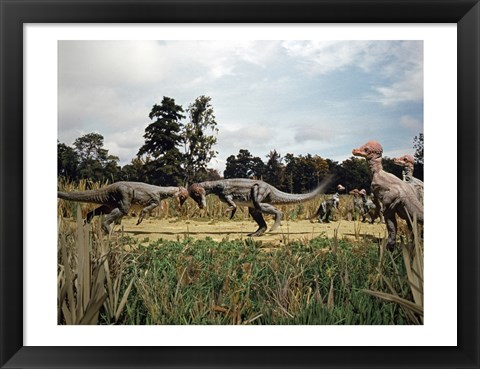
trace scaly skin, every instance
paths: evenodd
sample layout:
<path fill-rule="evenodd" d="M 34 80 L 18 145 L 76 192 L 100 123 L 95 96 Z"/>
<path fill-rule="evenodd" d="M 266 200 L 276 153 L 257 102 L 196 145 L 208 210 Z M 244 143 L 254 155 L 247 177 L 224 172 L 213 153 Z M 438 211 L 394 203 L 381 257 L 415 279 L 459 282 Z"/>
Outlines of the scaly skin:
<path fill-rule="evenodd" d="M 403 175 L 403 180 L 413 186 L 417 194 L 417 197 L 422 204 L 423 204 L 424 185 L 423 181 L 419 180 L 419 179 L 413 176 L 414 168 L 414 160 L 413 156 L 409 155 L 404 155 L 404 156 L 393 159 L 395 164 L 400 165 L 403 169 L 402 173 Z"/>
<path fill-rule="evenodd" d="M 86 219 L 86 223 L 90 222 L 94 215 L 107 214 L 102 224 L 102 228 L 105 233 L 110 233 L 110 224 L 120 219 L 127 214 L 132 207 L 142 208 L 137 224 L 140 224 L 146 215 L 152 210 L 160 204 L 161 200 L 171 197 L 177 198 L 180 207 L 188 197 L 188 191 L 183 187 L 161 187 L 139 182 L 117 182 L 100 189 L 76 192 L 64 192 L 58 191 L 58 197 L 65 200 L 100 204 L 101 206 L 87 214 Z"/>
<path fill-rule="evenodd" d="M 418 222 L 423 224 L 423 204 L 418 200 L 417 195 L 412 186 L 390 173 L 384 171 L 382 165 L 382 159 L 383 147 L 376 141 L 370 141 L 359 148 L 351 150 L 353 155 L 363 157 L 366 159 L 372 174 L 372 182 L 371 187 L 375 197 L 381 204 L 383 208 L 383 213 L 389 235 L 387 243 L 387 249 L 393 250 L 395 245 L 397 226 L 395 215 L 398 214 L 401 218 L 406 220 L 410 230 L 413 228 L 409 218 L 413 219 L 415 213 Z"/>
<path fill-rule="evenodd" d="M 303 194 L 288 194 L 277 189 L 273 186 L 261 180 L 257 180 L 238 178 L 240 179 L 226 179 L 214 181 L 210 181 L 192 184 L 189 188 L 189 194 L 197 203 L 200 208 L 206 207 L 206 196 L 210 194 L 214 194 L 218 196 L 221 201 L 231 205 L 226 211 L 231 211 L 230 220 L 234 215 L 238 206 L 247 206 L 252 217 L 257 223 L 259 227 L 255 232 L 249 234 L 249 236 L 260 236 L 268 229 L 262 213 L 271 214 L 275 216 L 275 221 L 270 231 L 277 229 L 280 224 L 282 217 L 282 213 L 272 205 L 285 205 L 308 201 L 313 199 L 323 192 L 324 188 L 328 185 L 329 180 L 324 181 L 317 189 L 309 193 Z"/>

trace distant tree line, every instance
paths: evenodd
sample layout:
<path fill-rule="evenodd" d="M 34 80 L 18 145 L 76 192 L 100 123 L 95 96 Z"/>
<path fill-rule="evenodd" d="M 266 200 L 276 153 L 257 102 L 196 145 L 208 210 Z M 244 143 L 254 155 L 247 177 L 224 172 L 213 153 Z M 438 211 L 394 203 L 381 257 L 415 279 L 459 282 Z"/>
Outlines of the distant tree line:
<path fill-rule="evenodd" d="M 325 192 L 330 193 L 335 192 L 337 184 L 341 183 L 349 191 L 355 188 L 365 189 L 369 192 L 371 180 L 371 175 L 367 164 L 365 160 L 353 156 L 339 163 L 319 156 L 310 154 L 297 156 L 287 153 L 283 158 L 275 149 L 267 155 L 265 163 L 260 157 L 255 157 L 247 150 L 241 149 L 236 156 L 232 155 L 227 158 L 226 167 L 224 174 L 224 178 L 246 178 L 251 177 L 262 179 L 284 191 L 292 193 L 300 193 L 309 191 L 317 187 L 320 182 L 328 176 L 332 174 L 333 180 Z M 402 179 L 402 168 L 396 165 L 392 158 L 384 157 L 382 161 L 384 169 Z M 415 176 L 423 181 L 423 164 L 416 163 L 415 168 Z"/>
<path fill-rule="evenodd" d="M 121 167 L 117 156 L 110 155 L 104 147 L 104 137 L 97 133 L 90 133 L 76 139 L 71 147 L 58 142 L 58 176 L 75 182 L 81 179 L 104 182 L 127 181 L 137 181 L 160 185 L 186 185 L 190 183 L 222 178 L 216 170 L 207 167 L 208 163 L 218 154 L 213 148 L 218 131 L 210 96 L 200 96 L 185 110 L 172 99 L 165 96 L 159 105 L 154 105 L 149 115 L 151 122 L 145 129 L 144 143 L 130 163 Z M 254 178 L 262 179 L 280 189 L 292 193 L 300 193 L 312 190 L 325 178 L 332 174 L 334 179 L 326 192 L 333 193 L 338 182 L 344 185 L 348 191 L 354 188 L 369 190 L 371 178 L 366 161 L 352 156 L 340 163 L 312 154 L 295 156 L 289 152 L 283 156 L 275 150 L 270 151 L 264 160 L 254 156 L 246 149 L 240 149 L 237 155 L 230 155 L 227 159 L 223 178 Z M 423 133 L 413 139 L 415 151 L 415 176 L 423 181 Z M 394 164 L 392 159 L 384 156 L 383 165 L 385 170 L 401 178 L 403 170 Z"/>

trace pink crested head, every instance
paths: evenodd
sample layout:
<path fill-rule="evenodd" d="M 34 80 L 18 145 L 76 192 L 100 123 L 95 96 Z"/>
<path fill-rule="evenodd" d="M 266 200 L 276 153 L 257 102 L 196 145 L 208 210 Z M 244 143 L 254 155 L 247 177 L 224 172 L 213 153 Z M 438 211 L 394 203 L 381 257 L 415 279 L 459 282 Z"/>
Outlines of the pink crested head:
<path fill-rule="evenodd" d="M 381 157 L 383 153 L 383 149 L 381 145 L 378 141 L 375 141 L 371 140 L 373 141 L 368 141 L 367 143 L 360 147 L 352 150 L 352 155 L 357 156 L 363 157 L 367 159 L 371 159 Z"/>
<path fill-rule="evenodd" d="M 206 205 L 206 192 L 204 188 L 200 185 L 195 183 L 191 185 L 190 185 L 188 189 L 189 196 L 196 202 L 201 209 L 203 209 Z"/>
<path fill-rule="evenodd" d="M 189 194 L 188 190 L 184 187 L 180 186 L 176 195 L 175 195 L 178 199 L 180 206 L 182 206 L 184 202 L 188 199 L 189 195 Z"/>
<path fill-rule="evenodd" d="M 413 166 L 415 161 L 413 156 L 409 155 L 404 155 L 400 157 L 398 157 L 393 159 L 395 164 L 402 166 Z"/>

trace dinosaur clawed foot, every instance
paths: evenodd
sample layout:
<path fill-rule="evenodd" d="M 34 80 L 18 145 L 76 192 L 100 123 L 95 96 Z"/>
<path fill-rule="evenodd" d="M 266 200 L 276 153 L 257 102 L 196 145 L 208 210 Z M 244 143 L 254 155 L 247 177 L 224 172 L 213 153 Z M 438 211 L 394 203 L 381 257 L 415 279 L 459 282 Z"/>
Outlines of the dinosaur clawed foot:
<path fill-rule="evenodd" d="M 386 245 L 386 249 L 391 252 L 394 251 L 395 247 L 395 242 L 388 242 Z"/>
<path fill-rule="evenodd" d="M 229 213 L 230 211 L 230 215 L 229 219 L 231 220 L 234 216 L 236 212 L 237 208 L 232 206 L 230 207 L 225 210 L 225 214 Z"/>
<path fill-rule="evenodd" d="M 105 235 L 109 235 L 111 230 L 109 226 L 104 224 L 102 224 L 101 228 L 103 232 Z"/>
<path fill-rule="evenodd" d="M 260 236 L 265 233 L 265 231 L 268 229 L 265 227 L 262 227 L 258 228 L 258 230 L 252 233 L 248 234 L 249 237 L 256 237 Z"/>
<path fill-rule="evenodd" d="M 281 225 L 279 221 L 278 223 L 274 223 L 272 227 L 271 227 L 269 232 L 273 232 L 274 231 Z"/>

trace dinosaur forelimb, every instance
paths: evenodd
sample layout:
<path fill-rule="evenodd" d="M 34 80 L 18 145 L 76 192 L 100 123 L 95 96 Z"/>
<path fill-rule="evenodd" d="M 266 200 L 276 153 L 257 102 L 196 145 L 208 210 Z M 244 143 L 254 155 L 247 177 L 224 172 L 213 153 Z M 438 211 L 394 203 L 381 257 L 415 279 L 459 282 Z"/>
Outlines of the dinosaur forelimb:
<path fill-rule="evenodd" d="M 141 223 L 146 215 L 147 215 L 155 208 L 159 206 L 159 203 L 155 202 L 146 207 L 141 210 L 140 215 L 136 224 L 137 225 L 141 224 Z"/>
<path fill-rule="evenodd" d="M 225 196 L 224 199 L 225 202 L 230 205 L 226 210 L 225 213 L 231 212 L 230 217 L 231 220 L 234 216 L 236 212 L 237 208 L 237 206 L 233 200 L 231 196 Z"/>

